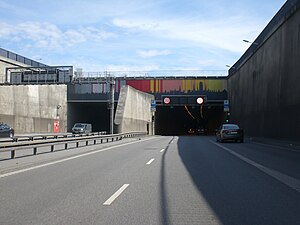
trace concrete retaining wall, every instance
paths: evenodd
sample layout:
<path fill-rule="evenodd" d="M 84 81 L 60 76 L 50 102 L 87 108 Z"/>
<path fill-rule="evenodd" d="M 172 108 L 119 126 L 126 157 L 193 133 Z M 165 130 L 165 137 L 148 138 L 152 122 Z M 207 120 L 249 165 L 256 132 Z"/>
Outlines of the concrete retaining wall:
<path fill-rule="evenodd" d="M 67 85 L 21 85 L 19 86 L 0 86 L 0 121 L 10 124 L 14 128 L 16 133 L 24 133 L 47 132 L 53 132 L 53 125 L 58 113 L 59 114 L 60 128 L 60 132 L 67 132 Z M 57 110 L 58 105 L 62 106 Z"/>
<path fill-rule="evenodd" d="M 288 1 L 284 8 L 285 12 L 278 21 L 285 20 L 282 24 L 266 29 L 273 30 L 258 47 L 244 61 L 240 60 L 232 69 L 231 73 L 228 79 L 229 98 L 231 106 L 231 120 L 240 124 L 244 128 L 247 135 L 254 136 L 277 138 L 283 138 L 293 140 L 299 140 L 300 120 L 300 1 Z M 263 38 L 259 36 L 257 40 Z"/>
<path fill-rule="evenodd" d="M 117 129 L 116 129 L 118 133 L 124 132 L 137 131 L 147 132 L 150 134 L 154 134 L 153 129 L 152 114 L 150 106 L 151 106 L 151 102 L 154 98 L 154 96 L 137 90 L 129 86 L 122 86 L 121 90 L 116 111 L 114 123 L 115 123 Z"/>

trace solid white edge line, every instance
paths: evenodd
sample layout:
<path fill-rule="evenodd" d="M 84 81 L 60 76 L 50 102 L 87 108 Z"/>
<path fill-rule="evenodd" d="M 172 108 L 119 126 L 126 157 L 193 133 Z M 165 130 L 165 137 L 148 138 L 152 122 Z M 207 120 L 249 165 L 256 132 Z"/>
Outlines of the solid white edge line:
<path fill-rule="evenodd" d="M 124 191 L 129 185 L 130 184 L 124 184 L 120 189 L 115 192 L 112 196 L 103 203 L 103 205 L 107 205 L 105 206 L 111 205 L 114 200 L 121 195 L 122 191 L 123 193 Z"/>
<path fill-rule="evenodd" d="M 237 157 L 243 161 L 255 167 L 263 172 L 268 175 L 272 177 L 296 191 L 299 192 L 300 192 L 300 180 L 297 179 L 289 176 L 280 172 L 266 167 L 247 158 L 241 155 L 226 147 L 212 141 L 209 141 L 212 143 L 225 150 L 229 153 Z"/>
<path fill-rule="evenodd" d="M 166 149 L 161 149 L 160 152 L 162 152 Z"/>
<path fill-rule="evenodd" d="M 108 147 L 103 149 L 81 154 L 80 155 L 72 156 L 69 157 L 64 159 L 58 160 L 40 165 L 35 166 L 28 168 L 15 171 L 3 174 L 0 175 L 0 179 L 5 177 L 17 174 L 28 171 L 44 167 L 67 161 L 82 157 L 89 155 L 90 155 L 105 151 L 115 148 L 124 146 L 144 141 L 153 139 L 154 137 L 153 138 L 149 138 L 144 140 L 138 140 L 140 141 L 126 143 L 115 146 Z"/>
<path fill-rule="evenodd" d="M 149 165 L 156 159 L 153 158 L 149 160 L 146 164 Z"/>

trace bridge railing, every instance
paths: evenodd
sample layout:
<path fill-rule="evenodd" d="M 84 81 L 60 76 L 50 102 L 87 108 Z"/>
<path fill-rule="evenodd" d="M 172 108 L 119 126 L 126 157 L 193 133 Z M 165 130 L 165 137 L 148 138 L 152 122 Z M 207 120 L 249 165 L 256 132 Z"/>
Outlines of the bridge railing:
<path fill-rule="evenodd" d="M 94 145 L 111 142 L 121 140 L 124 138 L 128 138 L 132 137 L 143 136 L 147 134 L 146 132 L 130 132 L 128 133 L 124 133 L 108 135 L 104 135 L 93 133 L 92 135 L 68 136 L 62 136 L 57 139 L 43 139 L 43 136 L 39 135 L 35 135 L 35 140 L 31 135 L 30 141 L 26 141 L 18 142 L 13 142 L 2 144 L 0 146 L 0 153 L 5 152 L 11 152 L 11 159 L 15 158 L 16 154 L 16 151 L 28 150 L 32 149 L 34 155 L 38 155 L 38 149 L 42 147 L 49 147 L 50 152 L 55 152 L 55 146 L 61 145 L 63 144 L 65 150 L 72 148 L 76 148 L 85 146 Z M 82 145 L 79 143 L 85 143 Z"/>

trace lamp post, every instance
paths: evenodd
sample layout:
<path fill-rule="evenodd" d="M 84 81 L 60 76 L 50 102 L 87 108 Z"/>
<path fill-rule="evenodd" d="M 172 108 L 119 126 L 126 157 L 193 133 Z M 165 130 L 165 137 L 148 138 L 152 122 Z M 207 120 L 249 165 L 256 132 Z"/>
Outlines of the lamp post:
<path fill-rule="evenodd" d="M 250 40 L 243 40 L 243 42 L 250 43 L 251 44 L 258 45 L 258 43 L 249 41 Z"/>
<path fill-rule="evenodd" d="M 226 65 L 226 67 L 234 69 L 236 68 L 234 66 Z"/>
<path fill-rule="evenodd" d="M 57 105 L 56 110 L 57 108 L 56 115 L 56 119 L 59 119 L 59 110 L 61 107 L 61 105 Z"/>
<path fill-rule="evenodd" d="M 115 85 L 115 80 L 113 76 L 110 76 L 110 74 L 106 74 L 107 79 L 106 83 L 110 85 L 110 95 L 108 103 L 108 107 L 110 111 L 110 134 L 113 134 L 114 132 L 114 101 Z"/>

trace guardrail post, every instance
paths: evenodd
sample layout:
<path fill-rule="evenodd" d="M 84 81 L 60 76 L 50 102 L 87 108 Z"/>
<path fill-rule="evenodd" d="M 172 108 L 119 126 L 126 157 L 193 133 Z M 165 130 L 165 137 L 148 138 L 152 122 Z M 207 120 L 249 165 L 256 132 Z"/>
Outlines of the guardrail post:
<path fill-rule="evenodd" d="M 11 152 L 11 159 L 14 159 L 15 157 L 15 151 L 13 149 Z"/>
<path fill-rule="evenodd" d="M 37 147 L 34 147 L 33 150 L 33 155 L 36 155 L 37 153 Z"/>
<path fill-rule="evenodd" d="M 69 144 L 65 143 L 65 149 L 68 149 L 68 145 Z"/>
<path fill-rule="evenodd" d="M 54 150 L 54 145 L 51 145 L 51 152 L 55 151 Z"/>

